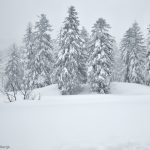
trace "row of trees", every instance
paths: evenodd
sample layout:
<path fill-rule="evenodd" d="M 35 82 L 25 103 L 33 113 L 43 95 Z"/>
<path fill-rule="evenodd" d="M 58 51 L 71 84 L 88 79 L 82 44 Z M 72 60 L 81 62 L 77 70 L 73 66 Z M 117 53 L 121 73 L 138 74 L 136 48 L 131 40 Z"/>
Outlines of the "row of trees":
<path fill-rule="evenodd" d="M 139 26 L 136 22 L 126 32 L 121 42 L 120 50 L 117 47 L 114 38 L 109 33 L 110 26 L 103 18 L 99 18 L 93 26 L 91 36 L 84 27 L 80 30 L 79 27 L 79 21 L 77 13 L 74 7 L 72 5 L 68 11 L 68 15 L 65 19 L 57 39 L 52 41 L 51 34 L 52 28 L 45 14 L 40 15 L 37 22 L 35 24 L 33 28 L 31 24 L 28 25 L 23 41 L 23 47 L 17 48 L 14 44 L 11 50 L 12 51 L 6 67 L 5 73 L 7 77 L 5 88 L 8 92 L 14 89 L 22 91 L 25 99 L 29 97 L 30 92 L 33 89 L 49 85 L 53 83 L 57 83 L 59 88 L 63 94 L 75 94 L 81 87 L 83 83 L 88 83 L 93 92 L 102 93 L 110 93 L 109 87 L 111 81 L 123 81 L 133 83 L 150 84 L 150 28 L 147 30 L 149 31 L 148 42 L 145 42 Z"/>

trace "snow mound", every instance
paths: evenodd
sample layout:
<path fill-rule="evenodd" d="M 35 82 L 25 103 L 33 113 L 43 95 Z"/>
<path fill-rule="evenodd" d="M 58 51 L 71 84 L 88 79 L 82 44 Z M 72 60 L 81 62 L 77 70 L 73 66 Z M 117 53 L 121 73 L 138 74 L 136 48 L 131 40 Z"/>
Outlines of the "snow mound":
<path fill-rule="evenodd" d="M 112 82 L 110 87 L 111 89 L 111 94 L 116 94 L 125 95 L 123 94 L 128 95 L 139 95 L 137 94 L 142 95 L 146 95 L 148 94 L 149 96 L 150 92 L 150 87 L 148 86 L 143 85 L 139 84 L 131 83 L 115 82 Z"/>
<path fill-rule="evenodd" d="M 111 94 L 107 94 L 110 95 L 126 95 L 124 96 L 133 95 L 150 95 L 150 87 L 148 86 L 132 83 L 114 82 L 112 82 L 110 86 L 110 88 Z M 67 97 L 63 98 L 65 96 L 62 96 L 60 90 L 59 90 L 57 85 L 55 84 L 49 86 L 37 89 L 34 90 L 32 94 L 34 96 L 31 96 L 36 98 L 34 99 L 38 99 L 40 97 L 41 100 L 46 100 L 53 99 L 53 100 L 57 99 L 58 96 L 62 98 L 60 99 L 68 99 Z M 96 93 L 92 93 L 90 90 L 89 86 L 86 84 L 84 84 L 81 89 L 80 93 L 73 98 L 77 99 L 81 99 L 80 97 L 78 98 L 76 97 L 85 95 L 92 96 L 97 95 Z M 5 96 L 0 93 L 0 103 L 6 102 L 8 101 L 6 96 Z M 22 98 L 18 93 L 18 100 L 21 100 Z M 106 95 L 104 95 L 103 99 L 105 99 Z M 98 95 L 100 95 L 99 93 Z M 109 97 L 108 95 L 107 97 Z"/>
<path fill-rule="evenodd" d="M 34 93 L 38 94 L 39 92 L 41 96 L 54 96 L 61 95 L 60 91 L 58 90 L 58 86 L 55 84 L 45 87 L 41 88 L 35 90 Z"/>
<path fill-rule="evenodd" d="M 110 88 L 111 94 L 124 95 L 150 95 L 150 87 L 143 85 L 132 83 L 113 82 L 112 82 L 110 86 Z M 57 96 L 61 95 L 61 94 L 56 84 L 52 85 L 42 88 L 35 90 L 36 93 L 40 93 L 42 97 L 43 96 Z M 89 86 L 86 84 L 84 85 L 83 86 L 83 87 L 81 91 L 78 95 L 92 95 L 97 93 L 92 93 L 90 90 Z"/>

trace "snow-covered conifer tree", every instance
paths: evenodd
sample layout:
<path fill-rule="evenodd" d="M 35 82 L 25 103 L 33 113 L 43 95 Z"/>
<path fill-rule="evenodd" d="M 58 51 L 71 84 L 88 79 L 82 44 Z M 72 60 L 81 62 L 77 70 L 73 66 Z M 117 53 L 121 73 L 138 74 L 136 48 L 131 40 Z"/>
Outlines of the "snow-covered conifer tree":
<path fill-rule="evenodd" d="M 24 41 L 26 52 L 27 57 L 30 61 L 32 58 L 32 56 L 34 52 L 34 35 L 33 28 L 31 23 L 29 23 L 26 30 L 26 34 L 24 36 L 23 43 Z"/>
<path fill-rule="evenodd" d="M 54 54 L 53 53 L 54 57 L 54 64 L 53 69 L 52 76 L 51 80 L 52 78 L 52 83 L 55 84 L 59 83 L 58 82 L 58 79 L 56 75 L 57 67 L 56 62 L 57 64 L 58 59 L 58 55 L 60 50 L 61 50 L 62 35 L 62 29 L 60 29 L 59 34 L 58 32 L 57 38 L 53 40 Z"/>
<path fill-rule="evenodd" d="M 114 39 L 113 48 L 113 64 L 112 75 L 112 79 L 110 80 L 115 81 L 123 81 L 124 75 L 123 77 L 124 71 L 124 66 L 123 62 L 121 58 L 121 52 L 117 45 L 116 41 Z"/>
<path fill-rule="evenodd" d="M 39 19 L 36 23 L 35 25 L 34 40 L 35 47 L 34 52 L 34 57 L 33 62 L 34 60 L 34 65 L 36 72 L 36 79 L 38 79 L 34 82 L 36 83 L 38 87 L 40 87 L 51 84 L 51 76 L 53 65 L 53 56 L 52 51 L 53 53 L 53 47 L 52 40 L 50 34 L 52 30 L 50 25 L 48 19 L 47 19 L 45 14 L 41 14 L 39 17 Z"/>
<path fill-rule="evenodd" d="M 88 33 L 86 29 L 84 28 L 86 27 L 82 27 L 81 31 L 80 32 L 80 37 L 82 41 L 82 52 L 81 50 L 84 59 L 84 63 L 86 68 L 84 69 L 86 69 L 86 73 L 84 77 L 85 81 L 84 79 L 84 83 L 88 82 L 87 81 L 87 63 L 90 55 L 89 46 L 88 48 L 90 38 Z"/>
<path fill-rule="evenodd" d="M 18 90 L 18 85 L 19 85 L 22 78 L 22 68 L 20 60 L 20 54 L 19 54 L 17 46 L 14 44 L 10 49 L 11 52 L 9 53 L 11 53 L 9 59 L 9 60 L 6 66 L 5 72 L 6 78 L 7 76 L 7 81 L 5 86 L 5 90 L 8 91 Z"/>
<path fill-rule="evenodd" d="M 150 85 L 150 27 L 149 25 L 148 32 L 147 45 L 147 49 L 146 62 L 146 84 L 149 85 Z"/>
<path fill-rule="evenodd" d="M 23 58 L 22 64 L 24 68 L 24 78 L 28 78 L 27 80 L 29 79 L 32 84 L 34 84 L 34 80 L 36 80 L 38 75 L 37 76 L 36 70 L 35 63 L 34 59 L 35 61 L 35 38 L 33 28 L 31 23 L 29 23 L 26 30 L 26 34 L 24 35 L 23 44 L 24 42 L 24 47 L 21 49 L 23 49 L 22 52 L 22 60 Z"/>
<path fill-rule="evenodd" d="M 80 32 L 80 36 L 82 40 L 82 47 L 83 51 L 82 49 L 84 56 L 85 54 L 85 57 L 86 61 L 87 61 L 90 55 L 89 52 L 90 54 L 88 46 L 90 38 L 90 37 L 86 29 L 84 28 L 86 27 L 82 27 L 81 31 Z"/>
<path fill-rule="evenodd" d="M 135 22 L 132 27 L 127 30 L 122 40 L 121 45 L 121 51 L 122 59 L 124 63 L 125 67 L 125 76 L 124 81 L 127 82 L 140 83 L 144 83 L 145 64 L 146 51 L 145 49 L 143 36 L 140 30 L 140 29 L 139 25 Z"/>
<path fill-rule="evenodd" d="M 60 50 L 58 55 L 58 59 L 55 65 L 56 69 L 56 73 L 59 89 L 61 89 L 62 94 L 74 94 L 81 84 L 84 79 L 85 70 L 83 57 L 82 54 L 81 49 L 82 51 L 82 40 L 80 39 L 79 26 L 79 22 L 75 8 L 72 6 L 71 6 L 68 11 L 68 15 L 66 18 L 64 22 L 64 26 L 62 29 L 61 35 Z"/>
<path fill-rule="evenodd" d="M 92 91 L 94 92 L 101 93 L 109 93 L 109 88 L 111 77 L 112 67 L 112 63 L 113 45 L 113 41 L 112 37 L 109 33 L 110 25 L 106 23 L 106 21 L 102 18 L 101 18 L 94 24 L 92 32 L 91 46 L 92 54 L 91 54 L 88 66 L 88 82 Z"/>
<path fill-rule="evenodd" d="M 2 77 L 3 79 L 3 71 L 2 66 L 2 62 L 1 55 L 2 57 L 1 53 L 3 52 L 0 52 L 0 88 L 4 85 L 2 84 L 3 80 Z"/>
<path fill-rule="evenodd" d="M 54 54 L 54 61 L 56 62 L 58 58 L 58 54 L 61 48 L 62 36 L 63 29 L 61 28 L 58 34 L 56 39 L 53 40 Z"/>

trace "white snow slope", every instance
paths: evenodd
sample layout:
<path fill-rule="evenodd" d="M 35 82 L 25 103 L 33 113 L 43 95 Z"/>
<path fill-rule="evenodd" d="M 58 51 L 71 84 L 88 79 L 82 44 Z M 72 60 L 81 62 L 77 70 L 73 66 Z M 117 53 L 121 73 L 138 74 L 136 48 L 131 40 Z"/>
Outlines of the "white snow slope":
<path fill-rule="evenodd" d="M 112 83 L 111 88 L 112 95 L 99 95 L 95 94 L 91 95 L 83 95 L 85 94 L 89 94 L 88 87 L 84 88 L 80 95 L 68 96 L 61 96 L 55 85 L 36 90 L 37 94 L 39 91 L 41 95 L 41 100 L 27 101 L 19 101 L 11 103 L 0 103 L 0 149 L 21 150 L 149 150 L 150 148 L 150 88 L 142 85 L 122 83 Z"/>

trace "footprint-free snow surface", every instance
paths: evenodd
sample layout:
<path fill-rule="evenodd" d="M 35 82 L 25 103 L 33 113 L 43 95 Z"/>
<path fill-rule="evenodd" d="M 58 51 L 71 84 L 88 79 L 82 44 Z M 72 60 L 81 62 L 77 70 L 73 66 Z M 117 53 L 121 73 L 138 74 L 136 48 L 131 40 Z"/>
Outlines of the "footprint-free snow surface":
<path fill-rule="evenodd" d="M 90 94 L 89 87 L 85 86 L 79 95 L 65 96 L 61 96 L 56 85 L 54 85 L 36 90 L 35 92 L 40 93 L 41 97 L 41 100 L 21 100 L 11 103 L 2 100 L 3 99 L 2 95 L 0 96 L 1 100 L 0 106 L 0 149 L 19 150 L 149 150 L 150 148 L 150 87 L 135 84 L 117 83 L 111 83 L 111 94 L 107 95 Z"/>

